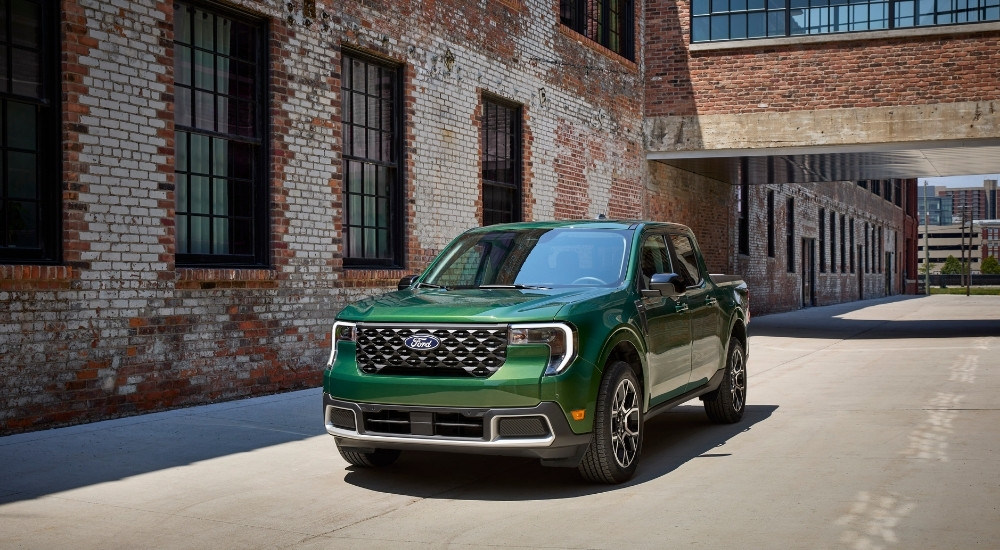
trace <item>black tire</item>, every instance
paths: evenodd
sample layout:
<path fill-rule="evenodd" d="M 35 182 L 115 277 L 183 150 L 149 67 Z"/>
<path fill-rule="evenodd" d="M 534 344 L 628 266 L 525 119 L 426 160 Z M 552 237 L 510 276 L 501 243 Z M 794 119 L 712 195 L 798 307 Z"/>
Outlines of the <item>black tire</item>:
<path fill-rule="evenodd" d="M 746 372 L 746 357 L 742 344 L 733 337 L 730 342 L 727 358 L 726 369 L 722 383 L 717 390 L 702 397 L 706 413 L 711 422 L 720 424 L 735 423 L 741 420 L 744 413 L 746 402 L 747 377 Z"/>
<path fill-rule="evenodd" d="M 337 448 L 343 458 L 350 464 L 358 467 L 369 468 L 377 468 L 389 466 L 397 460 L 401 452 L 395 449 L 376 449 L 373 451 L 367 452 L 348 447 L 343 447 L 338 443 Z"/>
<path fill-rule="evenodd" d="M 636 375 L 627 363 L 619 361 L 610 365 L 606 371 L 600 385 L 595 412 L 593 438 L 578 468 L 581 476 L 592 482 L 612 484 L 622 483 L 629 480 L 635 473 L 641 449 L 643 431 L 642 394 Z"/>

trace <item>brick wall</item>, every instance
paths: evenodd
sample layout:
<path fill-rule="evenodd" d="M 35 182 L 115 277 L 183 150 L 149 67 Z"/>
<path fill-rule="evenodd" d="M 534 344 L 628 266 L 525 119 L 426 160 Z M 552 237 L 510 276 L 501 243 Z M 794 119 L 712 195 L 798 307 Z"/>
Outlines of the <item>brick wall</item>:
<path fill-rule="evenodd" d="M 700 49 L 690 44 L 690 2 L 686 0 L 652 0 L 646 8 L 647 27 L 658 29 L 658 39 L 647 44 L 646 55 L 650 84 L 646 96 L 647 116 L 672 116 L 879 107 L 960 102 L 981 102 L 985 105 L 1000 98 L 995 76 L 1000 72 L 1000 30 L 969 33 L 955 27 L 951 34 L 928 35 L 926 29 L 919 34 L 885 33 L 883 37 L 849 40 L 842 35 L 823 42 L 804 42 L 811 37 L 755 46 L 733 41 L 721 49 Z"/>
<path fill-rule="evenodd" d="M 638 66 L 558 25 L 558 1 L 506 0 L 502 2 L 282 1 L 234 0 L 223 4 L 268 20 L 269 68 L 270 265 L 260 269 L 197 269 L 175 267 L 173 77 L 173 3 L 160 1 L 108 2 L 61 0 L 63 107 L 63 263 L 57 267 L 0 265 L 0 434 L 318 385 L 329 350 L 329 328 L 335 314 L 347 301 L 391 289 L 403 274 L 419 271 L 457 232 L 481 223 L 479 115 L 484 92 L 522 105 L 524 214 L 527 219 L 643 216 L 646 202 L 641 126 L 643 85 Z M 405 269 L 345 269 L 342 260 L 342 224 L 340 66 L 342 47 L 363 51 L 403 66 L 405 123 Z"/>
<path fill-rule="evenodd" d="M 811 239 L 814 259 L 812 305 L 820 306 L 907 292 L 903 272 L 913 273 L 906 265 L 904 207 L 899 207 L 852 181 L 807 185 L 755 185 L 750 187 L 749 213 L 750 217 L 750 255 L 734 254 L 735 272 L 742 274 L 751 289 L 753 312 L 757 314 L 784 311 L 803 307 L 803 239 Z M 767 193 L 774 191 L 774 257 L 767 255 Z M 793 199 L 794 215 L 792 270 L 790 272 L 787 248 L 788 198 Z M 843 233 L 844 262 L 841 268 L 841 216 L 846 224 Z M 824 238 L 820 238 L 819 209 L 824 211 Z M 830 212 L 836 213 L 834 238 L 830 236 Z M 819 265 L 821 243 L 825 246 L 825 267 Z M 871 258 L 874 252 L 881 252 L 881 263 Z M 892 264 L 885 263 L 885 253 L 892 254 Z M 915 180 L 909 180 L 904 189 L 915 186 Z M 851 225 L 854 229 L 853 248 L 851 242 Z M 881 246 L 877 243 L 881 227 Z"/>

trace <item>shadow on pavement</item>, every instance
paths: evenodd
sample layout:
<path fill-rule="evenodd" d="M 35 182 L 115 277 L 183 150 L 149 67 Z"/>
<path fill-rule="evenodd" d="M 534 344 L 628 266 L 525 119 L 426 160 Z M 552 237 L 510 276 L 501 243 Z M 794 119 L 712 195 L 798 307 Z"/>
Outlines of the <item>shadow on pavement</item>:
<path fill-rule="evenodd" d="M 690 461 L 699 458 L 723 459 L 729 455 L 721 450 L 727 441 L 770 417 L 778 407 L 773 405 L 748 405 L 744 418 L 740 423 L 729 425 L 716 425 L 709 422 L 701 404 L 681 406 L 647 421 L 640 464 L 635 478 L 622 486 L 592 484 L 583 480 L 574 468 L 551 468 L 542 466 L 535 459 L 425 452 L 404 452 L 397 464 L 381 469 L 348 468 L 346 483 L 374 491 L 433 499 L 507 501 L 563 499 L 606 492 L 637 485 L 665 476 Z"/>
<path fill-rule="evenodd" d="M 845 340 L 851 339 L 952 338 L 963 338 L 1000 336 L 1000 307 L 990 311 L 991 318 L 901 320 L 889 318 L 878 319 L 878 306 L 898 302 L 923 299 L 923 296 L 898 296 L 890 298 L 809 308 L 775 315 L 768 315 L 752 318 L 749 327 L 749 336 Z M 872 308 L 863 314 L 870 318 L 848 318 L 852 313 Z"/>
<path fill-rule="evenodd" d="M 0 505 L 126 478 L 146 473 L 180 467 L 214 458 L 242 453 L 325 434 L 320 417 L 320 390 L 312 389 L 302 391 L 204 406 L 3 437 L 0 445 Z"/>

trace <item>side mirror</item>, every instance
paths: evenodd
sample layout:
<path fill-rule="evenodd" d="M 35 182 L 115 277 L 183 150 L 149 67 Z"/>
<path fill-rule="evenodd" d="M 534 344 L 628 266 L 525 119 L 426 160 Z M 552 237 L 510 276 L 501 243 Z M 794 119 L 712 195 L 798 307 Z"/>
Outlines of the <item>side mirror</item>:
<path fill-rule="evenodd" d="M 408 275 L 401 278 L 397 285 L 397 290 L 404 290 L 409 289 L 412 285 L 419 277 L 419 275 Z"/>
<path fill-rule="evenodd" d="M 649 287 L 653 290 L 658 292 L 665 297 L 673 297 L 678 296 L 684 293 L 686 288 L 685 282 L 681 276 L 675 273 L 658 273 L 651 276 Z"/>

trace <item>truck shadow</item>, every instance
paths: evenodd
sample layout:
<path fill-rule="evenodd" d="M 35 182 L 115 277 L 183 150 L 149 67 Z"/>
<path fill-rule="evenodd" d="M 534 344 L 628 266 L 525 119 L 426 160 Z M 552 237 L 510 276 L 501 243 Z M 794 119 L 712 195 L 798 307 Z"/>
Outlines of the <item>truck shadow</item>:
<path fill-rule="evenodd" d="M 616 486 L 592 484 L 583 480 L 575 469 L 542 467 L 535 459 L 428 452 L 407 452 L 391 467 L 375 470 L 350 467 L 344 479 L 346 483 L 373 491 L 433 499 L 497 501 L 546 500 L 563 499 L 601 493 L 642 484 L 667 475 L 690 461 L 701 458 L 720 459 L 731 456 L 724 448 L 728 441 L 769 418 L 778 407 L 774 405 L 748 405 L 742 422 L 730 425 L 716 425 L 709 422 L 700 403 L 675 408 L 646 422 L 642 454 L 636 476 L 626 484 Z"/>

